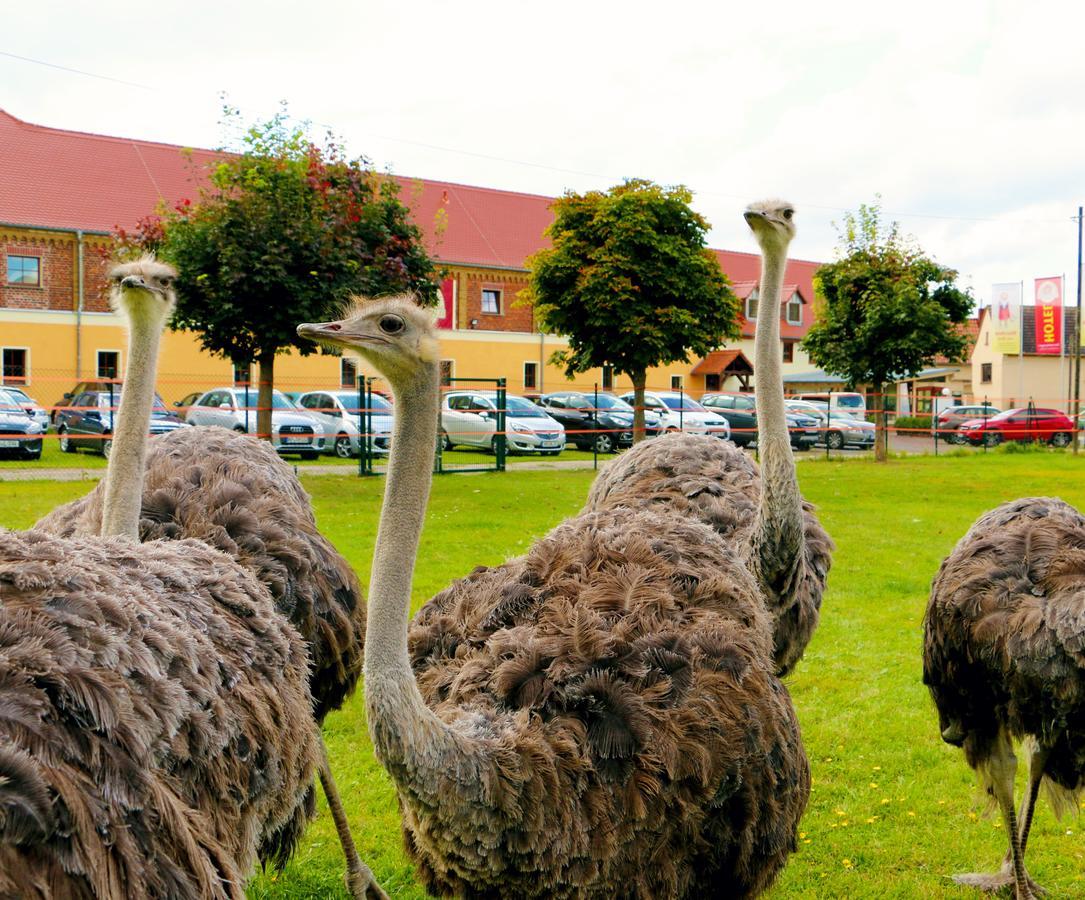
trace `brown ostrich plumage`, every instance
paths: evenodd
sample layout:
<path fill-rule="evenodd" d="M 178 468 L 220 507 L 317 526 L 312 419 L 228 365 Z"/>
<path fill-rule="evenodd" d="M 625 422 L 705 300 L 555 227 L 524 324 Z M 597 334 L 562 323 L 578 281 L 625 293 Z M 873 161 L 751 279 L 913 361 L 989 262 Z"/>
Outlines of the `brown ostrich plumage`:
<path fill-rule="evenodd" d="M 475 897 L 754 897 L 771 883 L 795 847 L 796 829 L 810 791 L 808 766 L 789 694 L 772 672 L 770 630 L 755 584 L 712 531 L 702 525 L 640 511 L 620 510 L 582 515 L 557 527 L 523 556 L 496 568 L 480 569 L 436 596 L 419 612 L 409 630 L 409 653 L 425 704 L 467 739 L 485 744 L 494 764 L 482 777 L 488 813 L 483 821 L 457 801 L 466 784 L 448 792 L 438 784 L 405 787 L 412 800 L 404 805 L 405 838 L 430 892 Z"/>
<path fill-rule="evenodd" d="M 366 613 L 363 592 L 354 571 L 317 529 L 309 498 L 291 468 L 267 442 L 217 427 L 193 427 L 154 437 L 149 441 L 140 524 L 140 540 L 195 538 L 234 558 L 270 590 L 277 607 L 301 633 L 309 645 L 312 670 L 310 686 L 318 722 L 353 692 L 361 673 Z M 62 536 L 96 533 L 100 527 L 105 491 L 102 483 L 82 499 L 60 506 L 34 526 Z"/>
<path fill-rule="evenodd" d="M 1019 826 L 1007 830 L 1018 838 L 1000 874 L 993 876 L 961 876 L 961 881 L 990 888 L 1017 882 L 1018 898 L 1030 896 L 1035 887 L 1023 872 L 1023 854 L 1040 780 L 1047 782 L 1057 812 L 1068 805 L 1085 779 L 1085 517 L 1057 498 L 1025 498 L 1004 504 L 980 517 L 943 563 L 933 583 L 925 620 L 923 673 L 938 712 L 943 740 L 962 747 L 969 765 L 980 772 L 983 785 L 1001 806 L 1004 818 Z M 1031 747 L 1029 787 L 1019 824 L 1013 813 L 1014 742 L 1027 739 Z M 1020 861 L 1021 879 L 1012 869 Z"/>
<path fill-rule="evenodd" d="M 284 860 L 313 810 L 312 782 L 320 748 L 310 710 L 305 645 L 296 631 L 283 623 L 264 587 L 234 561 L 196 541 L 138 545 L 125 538 L 64 538 L 32 531 L 0 533 L 0 896 L 37 900 L 68 898 L 243 898 L 244 880 L 258 859 Z"/>
<path fill-rule="evenodd" d="M 585 509 L 643 508 L 701 522 L 713 528 L 728 545 L 745 558 L 752 571 L 757 568 L 751 556 L 753 531 L 757 525 L 762 476 L 756 463 L 733 443 L 702 435 L 675 433 L 644 441 L 607 465 L 593 483 Z M 765 603 L 772 620 L 775 662 L 778 674 L 785 675 L 796 666 L 816 628 L 834 546 L 809 503 L 802 501 L 804 532 L 793 553 L 784 554 L 772 578 L 760 577 Z"/>

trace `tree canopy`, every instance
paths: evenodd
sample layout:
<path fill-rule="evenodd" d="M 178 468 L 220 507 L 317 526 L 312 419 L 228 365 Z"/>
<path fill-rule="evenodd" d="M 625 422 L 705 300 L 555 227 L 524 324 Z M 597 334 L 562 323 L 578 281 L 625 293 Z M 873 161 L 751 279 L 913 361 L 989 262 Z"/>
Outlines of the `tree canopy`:
<path fill-rule="evenodd" d="M 642 433 L 642 411 L 646 371 L 653 366 L 687 360 L 690 354 L 704 355 L 738 334 L 737 301 L 714 255 L 706 247 L 707 221 L 689 207 L 693 194 L 683 186 L 663 187 L 644 180 L 629 180 L 604 192 L 568 193 L 553 203 L 555 218 L 547 232 L 553 246 L 530 257 L 531 281 L 527 292 L 543 329 L 568 337 L 569 349 L 554 355 L 570 375 L 607 364 L 630 377 L 636 390 L 637 430 Z"/>
<path fill-rule="evenodd" d="M 378 295 L 401 291 L 414 292 L 422 303 L 437 302 L 437 272 L 422 243 L 422 236 L 399 197 L 395 180 L 375 172 L 364 158 L 347 158 L 336 142 L 314 143 L 304 125 L 291 125 L 285 109 L 271 119 L 244 130 L 239 153 L 224 154 L 195 203 L 187 200 L 141 223 L 134 233 L 119 232 L 120 243 L 153 250 L 178 267 L 178 307 L 171 327 L 196 332 L 204 349 L 240 364 L 259 362 L 261 435 L 270 433 L 270 399 L 275 354 L 289 348 L 305 356 L 315 351 L 313 343 L 297 338 L 297 323 L 325 319 L 352 293 Z M 226 109 L 228 121 L 237 121 L 237 110 Z"/>
<path fill-rule="evenodd" d="M 962 362 L 968 348 L 968 339 L 961 328 L 973 306 L 971 294 L 956 287 L 957 272 L 930 259 L 915 243 L 900 236 L 898 224 L 883 225 L 879 203 L 860 206 L 858 213 L 847 213 L 839 229 L 842 241 L 839 260 L 819 267 L 814 276 L 816 298 L 815 321 L 802 343 L 814 363 L 830 373 L 841 376 L 854 386 L 869 385 L 876 397 L 877 408 L 884 410 L 882 395 L 886 384 L 916 375 L 939 357 Z M 884 427 L 879 445 L 879 458 L 884 458 Z M 884 426 L 884 411 L 878 420 Z"/>

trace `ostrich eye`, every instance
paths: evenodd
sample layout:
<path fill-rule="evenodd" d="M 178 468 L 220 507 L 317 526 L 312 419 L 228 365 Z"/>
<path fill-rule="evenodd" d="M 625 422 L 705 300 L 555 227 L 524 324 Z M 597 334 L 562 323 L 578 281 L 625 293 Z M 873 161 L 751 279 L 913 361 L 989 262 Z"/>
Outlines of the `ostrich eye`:
<path fill-rule="evenodd" d="M 169 276 L 165 276 L 159 279 L 163 287 L 169 287 L 173 282 L 173 278 Z"/>
<path fill-rule="evenodd" d="M 790 221 L 794 214 L 794 210 L 790 208 L 783 209 L 783 215 L 785 219 Z"/>
<path fill-rule="evenodd" d="M 405 326 L 404 320 L 398 316 L 389 314 L 381 317 L 378 323 L 379 328 L 386 334 L 396 334 L 404 330 Z"/>

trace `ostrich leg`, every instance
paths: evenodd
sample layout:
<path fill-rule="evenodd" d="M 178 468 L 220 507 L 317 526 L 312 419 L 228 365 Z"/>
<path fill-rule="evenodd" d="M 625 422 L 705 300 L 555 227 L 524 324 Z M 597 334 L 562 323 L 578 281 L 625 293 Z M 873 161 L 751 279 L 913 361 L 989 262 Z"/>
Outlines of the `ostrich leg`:
<path fill-rule="evenodd" d="M 346 815 L 328 760 L 326 747 L 322 738 L 321 743 L 322 758 L 319 773 L 320 780 L 344 853 L 347 870 L 345 880 L 349 891 L 354 900 L 391 900 L 379 885 L 368 866 L 361 859 L 352 836 Z"/>
<path fill-rule="evenodd" d="M 1008 738 L 1003 735 L 989 763 L 990 789 L 998 804 L 1010 841 L 1010 848 L 1001 870 L 992 874 L 969 873 L 953 876 L 957 883 L 973 886 L 987 892 L 996 892 L 1010 885 L 1014 887 L 1014 900 L 1035 900 L 1046 892 L 1030 879 L 1024 867 L 1024 850 L 1046 758 L 1046 751 L 1038 750 L 1031 755 L 1029 784 L 1022 806 L 1022 822 L 1019 830 L 1013 794 L 1017 762 Z"/>

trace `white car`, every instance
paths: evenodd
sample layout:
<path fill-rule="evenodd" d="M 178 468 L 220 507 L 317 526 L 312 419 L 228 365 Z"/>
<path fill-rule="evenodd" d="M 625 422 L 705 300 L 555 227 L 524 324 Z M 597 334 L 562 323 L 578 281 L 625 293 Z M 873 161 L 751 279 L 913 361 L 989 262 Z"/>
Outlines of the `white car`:
<path fill-rule="evenodd" d="M 727 420 L 718 414 L 707 409 L 688 395 L 678 391 L 644 391 L 644 402 L 646 410 L 656 413 L 660 416 L 662 430 L 667 431 L 681 431 L 697 434 L 705 434 L 723 439 L 730 439 L 731 435 L 730 425 Z M 632 406 L 636 400 L 633 391 L 622 395 L 621 399 Z"/>
<path fill-rule="evenodd" d="M 362 448 L 360 436 L 363 432 L 368 434 L 368 446 L 370 455 L 388 455 L 390 448 L 391 433 L 393 428 L 393 407 L 384 396 L 373 393 L 368 412 L 359 408 L 359 392 L 354 390 L 338 390 L 334 391 L 315 391 L 304 393 L 298 399 L 297 404 L 324 426 L 325 447 L 339 457 L 344 459 L 359 456 Z"/>
<path fill-rule="evenodd" d="M 464 391 L 446 392 L 441 403 L 441 437 L 445 450 L 461 444 L 495 450 L 497 441 L 497 391 Z M 566 447 L 565 427 L 528 399 L 514 395 L 505 395 L 505 427 L 507 446 L 509 453 L 525 453 L 536 452 L 546 455 L 557 455 Z"/>
<path fill-rule="evenodd" d="M 204 392 L 188 409 L 185 418 L 191 425 L 217 425 L 240 432 L 257 433 L 258 390 L 251 388 L 223 387 Z M 302 458 L 315 459 L 325 449 L 325 434 L 323 426 L 311 415 L 294 407 L 280 391 L 272 390 L 272 445 L 279 454 L 299 454 Z"/>
<path fill-rule="evenodd" d="M 43 433 L 47 432 L 50 424 L 50 418 L 49 413 L 21 389 L 7 384 L 3 389 L 13 396 L 31 418 L 41 426 Z"/>

